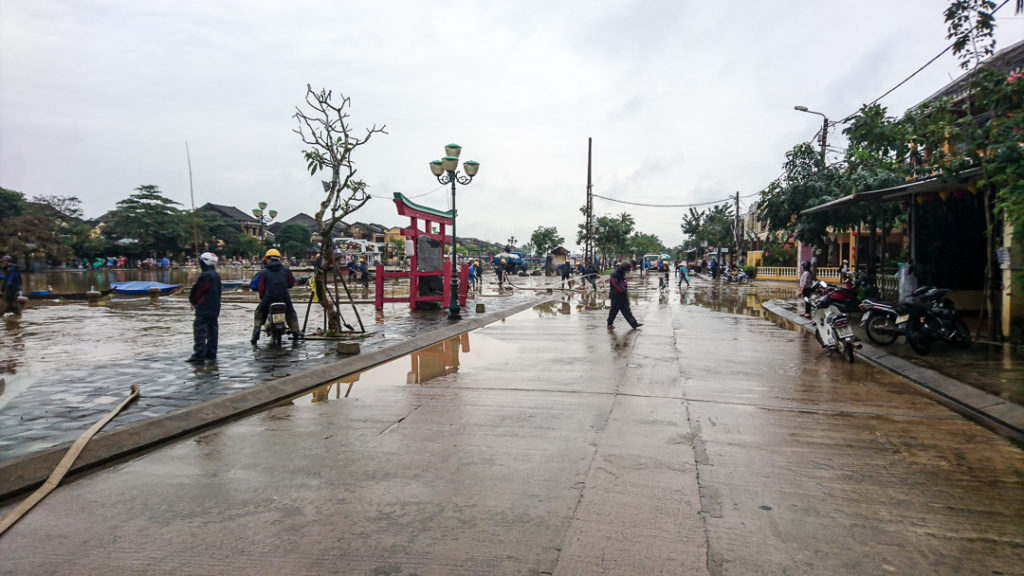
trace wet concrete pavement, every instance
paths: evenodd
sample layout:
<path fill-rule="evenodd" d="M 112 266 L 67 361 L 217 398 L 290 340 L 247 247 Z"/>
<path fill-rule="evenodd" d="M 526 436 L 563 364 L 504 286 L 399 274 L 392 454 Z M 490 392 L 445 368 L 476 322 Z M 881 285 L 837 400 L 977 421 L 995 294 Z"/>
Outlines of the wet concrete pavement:
<path fill-rule="evenodd" d="M 811 336 L 763 320 L 686 304 L 703 285 L 688 292 L 642 290 L 633 310 L 645 326 L 638 331 L 604 329 L 605 313 L 578 300 L 537 307 L 330 385 L 292 401 L 83 477 L 57 490 L 0 540 L 5 573 L 164 574 L 1021 574 L 1024 563 L 1024 451 L 939 404 L 902 380 L 868 363 L 827 359 Z M 716 299 L 729 300 L 735 293 L 718 291 Z"/>
<path fill-rule="evenodd" d="M 186 297 L 108 299 L 100 306 L 75 303 L 57 305 L 37 304 L 17 321 L 8 316 L 0 330 L 0 364 L 7 388 L 0 395 L 0 463 L 72 440 L 124 398 L 133 383 L 143 388 L 141 398 L 105 429 L 112 430 L 244 390 L 281 377 L 338 360 L 335 350 L 337 340 L 306 340 L 275 347 L 264 336 L 256 348 L 249 344 L 256 298 L 246 292 L 225 292 L 220 321 L 220 346 L 217 363 L 196 366 L 184 362 L 192 350 L 191 313 Z M 406 304 L 386 304 L 383 311 L 375 311 L 371 303 L 357 305 L 366 333 L 353 337 L 365 352 L 387 347 L 413 335 L 449 324 L 446 311 L 410 310 Z M 500 311 L 537 297 L 537 293 L 529 290 L 501 297 L 491 285 L 481 297 L 470 301 L 464 316 L 474 318 L 476 302 L 484 303 L 487 312 Z M 308 291 L 293 294 L 301 322 L 305 317 Z M 307 334 L 323 325 L 315 304 L 308 320 Z M 345 306 L 341 316 L 356 328 L 360 327 L 350 306 Z M 372 298 L 372 292 L 353 289 L 355 298 Z"/>

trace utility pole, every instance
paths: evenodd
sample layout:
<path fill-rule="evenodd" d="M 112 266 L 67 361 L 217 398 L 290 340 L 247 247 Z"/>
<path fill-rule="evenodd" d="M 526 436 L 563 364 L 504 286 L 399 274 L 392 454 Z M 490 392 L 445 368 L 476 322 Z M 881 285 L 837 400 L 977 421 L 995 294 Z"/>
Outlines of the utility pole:
<path fill-rule="evenodd" d="M 588 153 L 587 176 L 586 225 L 585 252 L 584 258 L 585 262 L 593 262 L 593 220 L 592 197 L 591 163 L 592 159 L 592 138 L 588 137 Z"/>
<path fill-rule="evenodd" d="M 741 235 L 740 230 L 739 196 L 738 190 L 735 195 L 735 210 L 734 233 L 734 253 L 733 260 L 738 266 L 739 258 L 739 247 Z"/>
<path fill-rule="evenodd" d="M 823 115 L 823 126 L 822 126 L 820 142 L 821 149 L 822 167 L 827 166 L 826 158 L 827 144 L 827 139 L 829 124 L 828 118 Z"/>

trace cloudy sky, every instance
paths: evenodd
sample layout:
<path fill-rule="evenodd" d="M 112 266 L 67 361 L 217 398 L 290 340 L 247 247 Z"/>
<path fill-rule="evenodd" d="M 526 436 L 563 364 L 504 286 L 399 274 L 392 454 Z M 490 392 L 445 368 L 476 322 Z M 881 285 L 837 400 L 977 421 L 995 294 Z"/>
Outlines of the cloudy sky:
<path fill-rule="evenodd" d="M 195 206 L 210 202 L 248 209 L 265 200 L 284 220 L 300 212 L 314 213 L 322 195 L 320 179 L 306 172 L 293 113 L 303 104 L 306 84 L 350 96 L 352 127 L 386 126 L 388 134 L 375 136 L 354 158 L 375 199 L 347 220 L 404 226 L 389 198 L 396 190 L 440 210 L 450 207 L 450 194 L 428 171 L 428 161 L 442 157 L 445 143 L 461 143 L 464 158 L 481 162 L 480 173 L 470 186 L 458 188 L 459 236 L 525 242 L 537 226 L 555 226 L 572 248 L 586 195 L 587 139 L 593 138 L 593 193 L 628 202 L 681 205 L 755 194 L 779 175 L 786 150 L 815 136 L 822 118 L 792 110 L 800 104 L 839 120 L 888 91 L 945 48 L 944 0 L 701 2 L 682 0 L 451 1 L 177 0 L 0 0 L 0 186 L 26 194 L 79 196 L 88 218 L 103 214 L 140 185 L 153 184 L 186 208 L 191 205 L 185 142 L 190 148 Z M 653 208 L 595 199 L 595 215 L 632 213 L 641 231 L 657 234 L 668 247 L 680 243 L 679 218 L 686 208 Z M 898 115 L 960 74 L 949 53 L 880 102 Z M 997 14 L 999 48 L 1024 39 L 1024 19 L 1014 15 L 1012 2 Z M 842 147 L 837 128 L 829 140 Z"/>

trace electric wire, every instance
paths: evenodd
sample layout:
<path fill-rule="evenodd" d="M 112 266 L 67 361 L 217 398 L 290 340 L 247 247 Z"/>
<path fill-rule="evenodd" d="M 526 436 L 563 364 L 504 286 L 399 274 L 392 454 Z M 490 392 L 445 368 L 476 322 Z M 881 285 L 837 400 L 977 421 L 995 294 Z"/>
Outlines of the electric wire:
<path fill-rule="evenodd" d="M 951 43 L 938 54 L 923 65 L 895 86 L 870 102 L 868 106 L 874 105 L 881 100 L 902 86 L 945 54 L 952 49 L 955 43 Z M 848 115 L 837 123 L 845 123 L 852 119 L 860 110 Z M 1001 4 L 991 12 L 992 17 L 1004 6 L 1011 0 L 1004 0 Z M 829 123 L 831 125 L 836 123 Z"/>

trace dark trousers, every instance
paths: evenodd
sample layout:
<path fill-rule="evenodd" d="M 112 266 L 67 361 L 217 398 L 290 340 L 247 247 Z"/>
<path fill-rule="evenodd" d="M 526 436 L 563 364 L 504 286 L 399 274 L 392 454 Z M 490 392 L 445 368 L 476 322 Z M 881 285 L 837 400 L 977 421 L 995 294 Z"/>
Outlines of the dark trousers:
<path fill-rule="evenodd" d="M 207 358 L 214 359 L 217 355 L 219 330 L 218 317 L 212 317 L 196 316 L 193 325 L 194 349 L 193 356 L 199 358 Z"/>
<path fill-rule="evenodd" d="M 612 325 L 618 313 L 620 312 L 629 325 L 634 328 L 637 326 L 637 322 L 631 312 L 629 301 L 627 295 L 617 296 L 613 295 L 611 298 L 611 307 L 607 321 L 608 327 Z"/>

